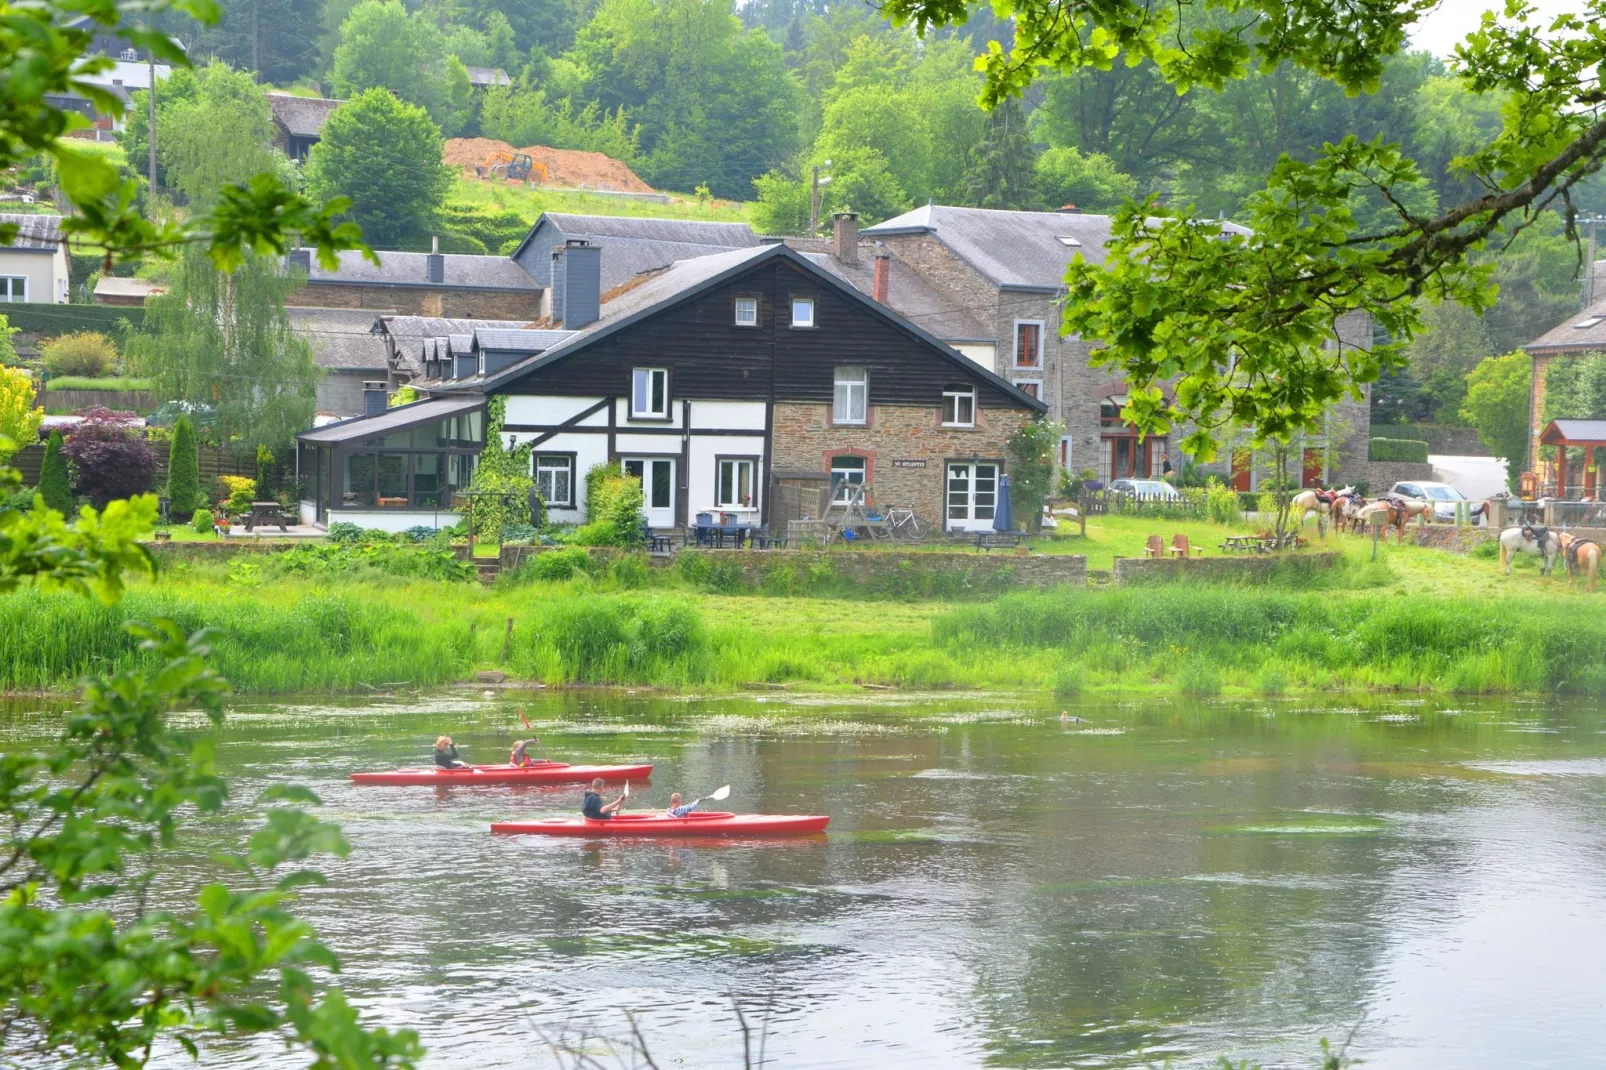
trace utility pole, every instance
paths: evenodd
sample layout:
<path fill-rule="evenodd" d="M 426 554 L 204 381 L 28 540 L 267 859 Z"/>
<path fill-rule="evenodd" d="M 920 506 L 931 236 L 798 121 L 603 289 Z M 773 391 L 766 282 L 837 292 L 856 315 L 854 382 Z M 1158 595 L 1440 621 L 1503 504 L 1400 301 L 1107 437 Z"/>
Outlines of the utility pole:
<path fill-rule="evenodd" d="M 156 140 L 157 135 L 156 122 L 156 82 L 154 56 L 153 50 L 147 49 L 149 74 L 148 113 L 149 136 L 148 141 L 148 209 L 154 217 L 154 196 L 156 188 L 157 157 Z"/>
<path fill-rule="evenodd" d="M 259 10 L 258 0 L 253 0 L 252 5 L 252 69 L 258 80 L 261 80 L 260 57 Z"/>
<path fill-rule="evenodd" d="M 820 188 L 830 183 L 831 179 L 828 175 L 822 179 L 821 174 L 822 169 L 827 170 L 831 167 L 832 161 L 828 159 L 821 164 L 812 166 L 809 236 L 812 237 L 818 234 L 819 220 Z"/>

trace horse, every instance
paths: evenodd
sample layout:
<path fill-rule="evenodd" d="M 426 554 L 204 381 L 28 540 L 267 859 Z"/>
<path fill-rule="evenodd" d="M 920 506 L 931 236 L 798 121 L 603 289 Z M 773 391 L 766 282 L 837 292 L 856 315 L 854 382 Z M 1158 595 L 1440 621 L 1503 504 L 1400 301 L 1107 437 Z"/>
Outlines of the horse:
<path fill-rule="evenodd" d="M 1499 537 L 1501 567 L 1506 575 L 1510 575 L 1512 560 L 1517 552 L 1532 553 L 1541 558 L 1541 575 L 1548 575 L 1551 571 L 1560 548 L 1557 537 L 1546 528 L 1527 524 L 1505 529 Z"/>
<path fill-rule="evenodd" d="M 1581 572 L 1587 577 L 1587 591 L 1592 593 L 1595 589 L 1603 552 L 1601 546 L 1592 540 L 1586 539 L 1569 532 L 1561 532 L 1555 538 L 1562 551 L 1565 566 L 1571 580 L 1576 578 Z"/>
<path fill-rule="evenodd" d="M 1434 503 L 1426 499 L 1415 499 L 1392 494 L 1387 496 L 1388 500 L 1392 501 L 1404 512 L 1404 516 L 1407 521 L 1413 516 L 1419 517 L 1419 525 L 1426 525 L 1434 518 Z"/>
<path fill-rule="evenodd" d="M 1350 488 L 1347 493 L 1335 495 L 1330 506 L 1330 517 L 1333 529 L 1338 532 L 1347 529 L 1360 530 L 1354 519 L 1359 510 L 1367 504 L 1366 500 Z"/>
<path fill-rule="evenodd" d="M 1300 524 L 1302 528 L 1312 514 L 1316 514 L 1320 520 L 1323 514 L 1331 511 L 1332 503 L 1340 498 L 1353 493 L 1354 487 L 1350 486 L 1333 491 L 1325 491 L 1318 488 L 1307 489 L 1293 496 L 1290 502 L 1290 513 L 1298 511 L 1301 517 Z"/>

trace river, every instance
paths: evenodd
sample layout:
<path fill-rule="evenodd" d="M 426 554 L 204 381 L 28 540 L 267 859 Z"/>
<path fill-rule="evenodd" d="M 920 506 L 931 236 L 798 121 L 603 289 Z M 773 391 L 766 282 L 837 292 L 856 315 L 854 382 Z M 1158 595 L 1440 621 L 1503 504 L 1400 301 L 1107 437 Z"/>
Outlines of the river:
<path fill-rule="evenodd" d="M 433 1070 L 557 1065 L 547 1044 L 574 1045 L 614 1066 L 603 1038 L 628 1039 L 630 1010 L 660 1067 L 741 1067 L 737 1001 L 771 1067 L 1204 1067 L 1224 1055 L 1274 1066 L 1315 1067 L 1324 1036 L 1375 1070 L 1598 1066 L 1606 959 L 1606 723 L 1592 707 L 1548 702 L 1395 699 L 1212 701 L 1087 699 L 1064 706 L 997 694 L 709 697 L 598 693 L 470 693 L 235 704 L 219 757 L 238 810 L 204 830 L 170 877 L 190 885 L 211 875 L 200 848 L 234 835 L 261 789 L 288 778 L 317 790 L 355 847 L 299 907 L 344 959 L 344 983 L 375 1021 L 419 1030 Z M 631 796 L 644 807 L 731 783 L 730 810 L 829 813 L 828 834 L 794 841 L 683 844 L 490 836 L 492 819 L 574 812 L 578 788 L 355 788 L 350 770 L 425 763 L 434 735 L 449 732 L 470 760 L 503 761 L 522 705 L 554 757 L 577 760 L 652 759 L 656 773 Z M 217 1047 L 205 1065 L 278 1068 L 302 1064 L 268 1044 Z M 13 706 L 5 735 L 9 746 L 43 731 L 45 716 Z"/>

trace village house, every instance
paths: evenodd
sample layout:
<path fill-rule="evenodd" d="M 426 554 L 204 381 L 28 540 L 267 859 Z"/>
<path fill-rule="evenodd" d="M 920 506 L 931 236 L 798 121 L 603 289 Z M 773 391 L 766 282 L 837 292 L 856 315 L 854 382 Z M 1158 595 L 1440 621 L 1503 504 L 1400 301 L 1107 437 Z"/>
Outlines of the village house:
<path fill-rule="evenodd" d="M 380 251 L 376 265 L 355 251 L 339 252 L 339 264 L 332 272 L 319 264 L 309 249 L 293 249 L 288 256 L 289 263 L 305 274 L 307 283 L 286 302 L 293 306 L 365 309 L 420 316 L 530 320 L 540 316 L 543 286 L 508 256 L 440 253 L 436 242 L 432 252 Z"/>
<path fill-rule="evenodd" d="M 702 513 L 722 513 L 784 528 L 780 502 L 807 503 L 809 496 L 785 494 L 789 482 L 836 489 L 869 482 L 882 505 L 909 507 L 948 530 L 990 530 L 1011 434 L 1044 411 L 1044 404 L 863 293 L 809 256 L 776 242 L 685 259 L 602 289 L 606 246 L 571 240 L 549 254 L 552 315 L 541 329 L 496 327 L 418 336 L 424 375 L 412 382 L 428 399 L 301 434 L 299 464 L 308 497 L 302 504 L 303 519 L 322 525 L 339 519 L 393 530 L 455 520 L 451 495 L 465 485 L 484 440 L 487 398 L 505 397 L 504 444 L 532 446 L 532 474 L 554 521 L 584 521 L 583 476 L 594 466 L 616 460 L 642 481 L 648 522 L 656 528 L 684 527 Z"/>
<path fill-rule="evenodd" d="M 1093 469 L 1104 482 L 1119 478 L 1159 478 L 1168 467 L 1180 468 L 1183 462 L 1176 436 L 1141 436 L 1119 416 L 1126 401 L 1127 383 L 1088 362 L 1097 341 L 1059 334 L 1066 268 L 1076 255 L 1099 264 L 1111 235 L 1110 217 L 1073 211 L 1025 212 L 928 205 L 861 231 L 944 299 L 949 314 L 960 313 L 978 323 L 978 338 L 952 343 L 1021 390 L 1046 402 L 1051 417 L 1065 426 L 1057 461 L 1071 470 Z M 1332 409 L 1328 433 L 1295 444 L 1295 464 L 1303 486 L 1366 479 L 1370 418 L 1369 401 L 1344 400 Z M 1270 474 L 1267 455 L 1254 456 L 1240 443 L 1211 467 L 1240 490 L 1253 490 Z M 1332 345 L 1371 347 L 1371 320 L 1359 315 L 1345 321 Z"/>
<path fill-rule="evenodd" d="M 753 248 L 761 242 L 746 223 L 732 223 L 628 217 L 593 216 L 546 212 L 539 217 L 511 256 L 541 286 L 551 286 L 552 253 L 571 242 L 584 242 L 602 249 L 601 284 L 605 293 L 647 271 L 663 268 L 673 263 L 733 249 Z"/>
<path fill-rule="evenodd" d="M 1549 374 L 1558 362 L 1606 352 L 1606 260 L 1596 260 L 1589 276 L 1584 281 L 1583 308 L 1523 347 L 1531 361 L 1529 439 L 1526 466 L 1531 478 L 1524 487 L 1524 495 L 1578 496 L 1586 492 L 1597 497 L 1598 485 L 1592 466 L 1566 473 L 1558 456 L 1544 457 L 1543 446 L 1564 444 L 1582 446 L 1581 439 L 1566 436 L 1564 428 L 1551 428 L 1546 416 Z M 1574 424 L 1578 421 L 1559 420 L 1560 425 Z"/>
<path fill-rule="evenodd" d="M 67 303 L 69 298 L 70 262 L 62 237 L 61 216 L 52 214 L 22 214 L 2 213 L 0 223 L 18 226 L 18 233 L 11 243 L 0 247 L 0 303 Z"/>
<path fill-rule="evenodd" d="M 322 128 L 329 115 L 345 101 L 340 100 L 302 96 L 269 90 L 266 95 L 275 129 L 274 145 L 296 162 L 304 162 L 312 146 L 320 142 Z"/>

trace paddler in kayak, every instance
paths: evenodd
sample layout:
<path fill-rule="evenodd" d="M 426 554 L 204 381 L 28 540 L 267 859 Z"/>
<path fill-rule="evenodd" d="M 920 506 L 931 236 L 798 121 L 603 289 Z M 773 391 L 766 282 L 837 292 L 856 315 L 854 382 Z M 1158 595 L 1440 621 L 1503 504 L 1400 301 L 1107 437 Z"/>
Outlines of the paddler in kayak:
<path fill-rule="evenodd" d="M 537 765 L 539 761 L 535 759 L 528 752 L 528 747 L 534 740 L 516 740 L 510 755 L 509 764 L 515 767 L 527 767 Z"/>
<path fill-rule="evenodd" d="M 667 816 L 674 818 L 684 818 L 698 806 L 702 800 L 698 799 L 687 805 L 682 805 L 682 795 L 678 791 L 671 794 L 667 811 Z"/>
<path fill-rule="evenodd" d="M 604 805 L 600 794 L 605 782 L 599 777 L 592 781 L 591 785 L 585 794 L 582 809 L 583 817 L 594 820 L 611 820 L 626 798 L 622 793 L 614 802 Z"/>
<path fill-rule="evenodd" d="M 434 760 L 437 767 L 444 769 L 452 769 L 467 768 L 466 763 L 458 761 L 458 752 L 450 737 L 443 736 L 438 738 L 435 744 Z"/>

